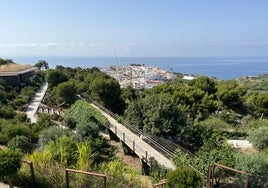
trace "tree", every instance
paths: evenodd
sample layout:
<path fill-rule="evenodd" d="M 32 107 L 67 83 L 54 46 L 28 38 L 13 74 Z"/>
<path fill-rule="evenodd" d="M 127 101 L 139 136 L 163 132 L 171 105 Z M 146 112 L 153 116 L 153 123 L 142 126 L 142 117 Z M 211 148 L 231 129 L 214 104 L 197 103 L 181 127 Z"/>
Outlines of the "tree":
<path fill-rule="evenodd" d="M 168 172 L 166 181 L 169 188 L 199 188 L 203 186 L 203 184 L 202 177 L 193 169 L 187 166 L 185 166 L 181 168 L 177 168 L 176 170 Z"/>
<path fill-rule="evenodd" d="M 57 96 L 59 99 L 58 103 L 60 103 L 64 102 L 69 105 L 73 104 L 75 102 L 76 98 L 76 94 L 77 94 L 76 90 L 76 86 L 74 82 L 73 82 L 67 81 L 69 82 L 64 82 L 57 85 L 57 87 L 55 87 Z"/>
<path fill-rule="evenodd" d="M 50 87 L 52 87 L 56 86 L 61 83 L 68 81 L 68 79 L 67 75 L 58 70 L 48 70 L 46 76 L 46 78 Z"/>
<path fill-rule="evenodd" d="M 20 153 L 16 151 L 6 150 L 0 150 L 0 178 L 6 177 L 9 183 L 10 187 L 13 187 L 10 177 L 10 176 L 15 174 L 17 172 L 21 165 L 21 159 L 22 157 Z"/>
<path fill-rule="evenodd" d="M 39 68 L 39 70 L 43 69 L 47 69 L 45 70 L 49 69 L 48 63 L 44 60 L 40 60 L 35 64 L 36 65 L 34 66 Z"/>
<path fill-rule="evenodd" d="M 144 125 L 143 119 L 144 117 L 143 108 L 143 104 L 142 100 L 134 100 L 129 104 L 127 109 L 126 110 L 124 115 L 126 120 L 130 123 L 142 130 Z"/>
<path fill-rule="evenodd" d="M 253 144 L 253 146 L 259 150 L 262 150 L 268 148 L 268 127 L 261 127 L 255 130 L 250 132 L 249 135 L 249 139 L 248 137 L 249 141 Z"/>
<path fill-rule="evenodd" d="M 131 86 L 127 86 L 127 88 L 123 88 L 122 90 L 122 94 L 121 95 L 125 100 L 126 101 L 132 101 L 136 99 L 137 98 L 137 94 L 135 88 L 134 90 Z"/>
<path fill-rule="evenodd" d="M 120 115 L 124 112 L 125 106 L 124 100 L 122 99 L 120 86 L 116 79 L 113 78 L 102 72 L 94 72 L 94 73 L 87 76 L 86 81 L 90 83 L 89 89 L 90 91 L 90 97 L 94 100 L 101 103 L 107 108 L 111 110 L 111 111 Z"/>
<path fill-rule="evenodd" d="M 169 94 L 149 94 L 142 98 L 137 100 L 130 103 L 129 108 L 126 110 L 125 115 L 126 119 L 131 123 L 149 133 L 154 134 L 161 136 L 174 136 L 178 135 L 183 127 L 186 126 L 186 115 L 184 111 L 184 107 L 176 104 Z"/>
<path fill-rule="evenodd" d="M 191 150 L 194 152 L 198 151 L 203 145 L 206 140 L 210 138 L 213 133 L 213 130 L 210 128 L 198 124 L 198 125 L 191 126 L 187 126 L 182 129 L 181 136 L 182 142 L 186 145 L 190 146 Z"/>
<path fill-rule="evenodd" d="M 246 93 L 246 92 L 245 88 L 239 85 L 238 84 L 235 80 L 229 80 L 227 81 L 223 81 L 218 84 L 218 90 L 216 93 L 216 94 L 218 98 L 225 106 L 234 110 L 241 110 L 241 109 L 243 102 L 243 97 Z"/>
<path fill-rule="evenodd" d="M 260 114 L 260 115 L 264 114 L 262 115 L 268 115 L 268 107 L 267 109 L 268 103 L 268 93 L 259 93 L 254 96 L 252 101 L 256 110 L 256 112 Z"/>
<path fill-rule="evenodd" d="M 208 93 L 208 95 L 213 94 L 217 91 L 216 84 L 214 80 L 206 76 L 200 76 L 202 77 L 198 77 L 195 79 L 190 81 L 189 84 L 189 85 L 200 89 Z"/>

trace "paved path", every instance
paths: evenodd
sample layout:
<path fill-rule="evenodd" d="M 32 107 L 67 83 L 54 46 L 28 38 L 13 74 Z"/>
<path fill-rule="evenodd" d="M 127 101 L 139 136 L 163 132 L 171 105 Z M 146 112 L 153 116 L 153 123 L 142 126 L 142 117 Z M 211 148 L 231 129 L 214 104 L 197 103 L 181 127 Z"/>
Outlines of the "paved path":
<path fill-rule="evenodd" d="M 0 182 L 0 188 L 8 188 L 11 187 L 7 184 L 3 184 L 5 183 Z M 15 186 L 14 188 L 16 188 Z"/>
<path fill-rule="evenodd" d="M 25 111 L 25 114 L 26 112 L 28 118 L 30 119 L 31 123 L 36 123 L 37 120 L 36 113 L 41 102 L 46 92 L 48 87 L 48 83 L 46 82 L 44 82 L 39 89 L 35 94 L 30 104 Z"/>
<path fill-rule="evenodd" d="M 227 142 L 232 145 L 233 145 L 234 148 L 253 148 L 252 144 L 247 140 L 228 140 Z"/>
<path fill-rule="evenodd" d="M 153 157 L 157 160 L 159 164 L 163 165 L 168 168 L 172 169 L 176 168 L 174 164 L 170 160 L 160 153 L 155 149 L 144 141 L 139 137 L 124 126 L 116 121 L 116 120 L 109 115 L 93 104 L 90 104 L 99 110 L 108 120 L 110 123 L 110 130 L 114 132 L 117 136 L 119 138 L 141 158 L 146 158 L 146 150 L 147 152 L 147 160 L 151 157 Z"/>

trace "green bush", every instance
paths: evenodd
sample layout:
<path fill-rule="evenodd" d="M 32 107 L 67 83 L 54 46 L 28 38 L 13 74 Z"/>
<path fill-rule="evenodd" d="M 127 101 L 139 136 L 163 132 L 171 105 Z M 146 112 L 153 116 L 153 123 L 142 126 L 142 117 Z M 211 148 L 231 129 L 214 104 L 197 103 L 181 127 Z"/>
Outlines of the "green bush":
<path fill-rule="evenodd" d="M 2 106 L 1 104 L 0 111 L 0 118 L 5 118 L 9 119 L 13 118 L 16 114 L 16 113 L 13 108 L 12 106 L 8 105 L 4 105 Z"/>
<path fill-rule="evenodd" d="M 29 152 L 31 150 L 31 146 L 30 139 L 25 136 L 18 136 L 17 134 L 17 136 L 11 139 L 8 143 L 8 148 L 12 149 L 10 150 L 15 150 L 20 152 L 25 153 Z"/>
<path fill-rule="evenodd" d="M 6 122 L 7 124 L 1 126 L 0 137 L 0 143 L 5 144 L 14 137 L 16 137 L 18 135 L 22 135 L 28 138 L 32 138 L 33 134 L 33 131 L 25 124 L 18 123 L 14 122 Z"/>
<path fill-rule="evenodd" d="M 262 150 L 268 147 L 268 127 L 261 127 L 255 130 L 250 132 L 249 135 L 249 140 L 253 145 L 253 146 L 259 150 Z"/>
<path fill-rule="evenodd" d="M 202 179 L 200 175 L 195 171 L 191 168 L 187 166 L 184 166 L 184 167 L 176 169 L 177 170 L 171 171 L 167 174 L 167 180 L 166 180 L 168 188 L 201 188 L 203 185 Z"/>
<path fill-rule="evenodd" d="M 258 152 L 260 153 L 250 154 L 243 154 L 241 153 L 236 155 L 236 162 L 235 167 L 236 169 L 241 170 L 250 174 L 249 183 L 249 188 L 267 188 L 268 186 L 268 151 L 267 153 L 263 152 Z"/>
<path fill-rule="evenodd" d="M 21 165 L 21 154 L 18 152 L 17 152 L 10 150 L 0 150 L 0 178 L 4 178 L 3 177 L 15 174 L 20 167 Z"/>
<path fill-rule="evenodd" d="M 41 148 L 44 147 L 49 144 L 50 141 L 56 141 L 57 139 L 58 138 L 64 136 L 71 136 L 72 134 L 72 132 L 68 129 L 63 129 L 59 127 L 55 126 L 52 126 L 48 128 L 49 129 L 44 130 L 40 133 L 38 143 Z"/>

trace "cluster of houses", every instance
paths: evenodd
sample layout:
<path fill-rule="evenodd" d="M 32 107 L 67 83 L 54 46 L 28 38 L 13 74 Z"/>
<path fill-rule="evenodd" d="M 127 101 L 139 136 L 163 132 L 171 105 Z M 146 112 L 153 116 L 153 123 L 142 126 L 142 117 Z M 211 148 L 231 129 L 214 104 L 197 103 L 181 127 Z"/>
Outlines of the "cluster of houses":
<path fill-rule="evenodd" d="M 137 64 L 131 64 L 122 67 L 112 66 L 100 68 L 101 70 L 102 71 L 111 76 L 117 79 L 120 84 L 121 87 L 124 88 L 130 86 L 134 88 L 135 89 L 150 89 L 167 81 L 176 78 L 176 76 L 172 71 L 168 71 L 161 69 L 157 67 L 143 65 Z"/>
<path fill-rule="evenodd" d="M 175 79 L 176 75 L 172 71 L 168 71 L 161 69 L 157 67 L 143 65 L 137 64 L 132 64 L 121 67 L 116 66 L 102 67 L 100 69 L 101 71 L 117 79 L 121 87 L 124 88 L 130 86 L 135 89 L 150 89 L 156 86 L 164 83 L 169 80 Z M 0 80 L 4 80 L 8 84 L 17 86 L 22 85 L 26 82 L 32 77 L 33 77 L 38 70 L 37 66 L 36 68 L 29 65 L 12 64 L 0 65 Z M 184 76 L 183 75 L 183 79 L 194 79 L 194 77 Z"/>

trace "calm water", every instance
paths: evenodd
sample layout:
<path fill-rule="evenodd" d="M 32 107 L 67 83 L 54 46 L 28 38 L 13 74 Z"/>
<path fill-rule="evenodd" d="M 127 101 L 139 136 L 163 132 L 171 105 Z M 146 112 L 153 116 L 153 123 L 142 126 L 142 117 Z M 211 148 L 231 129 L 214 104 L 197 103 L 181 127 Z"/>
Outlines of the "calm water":
<path fill-rule="evenodd" d="M 242 76 L 251 76 L 268 73 L 268 57 L 257 57 L 215 58 L 193 58 L 171 57 L 118 57 L 118 61 L 118 65 L 121 66 L 133 63 L 140 64 L 144 64 L 150 66 L 156 66 L 166 70 L 172 70 L 176 72 L 187 74 L 195 74 L 211 76 L 226 80 L 229 79 L 238 78 Z M 105 67 L 104 66 L 116 65 L 117 63 L 116 59 L 113 57 L 6 57 L 12 59 L 17 63 L 28 64 L 34 65 L 39 59 L 46 60 L 51 68 L 55 68 L 57 64 L 67 67 L 76 67 L 89 68 L 95 66 Z"/>

